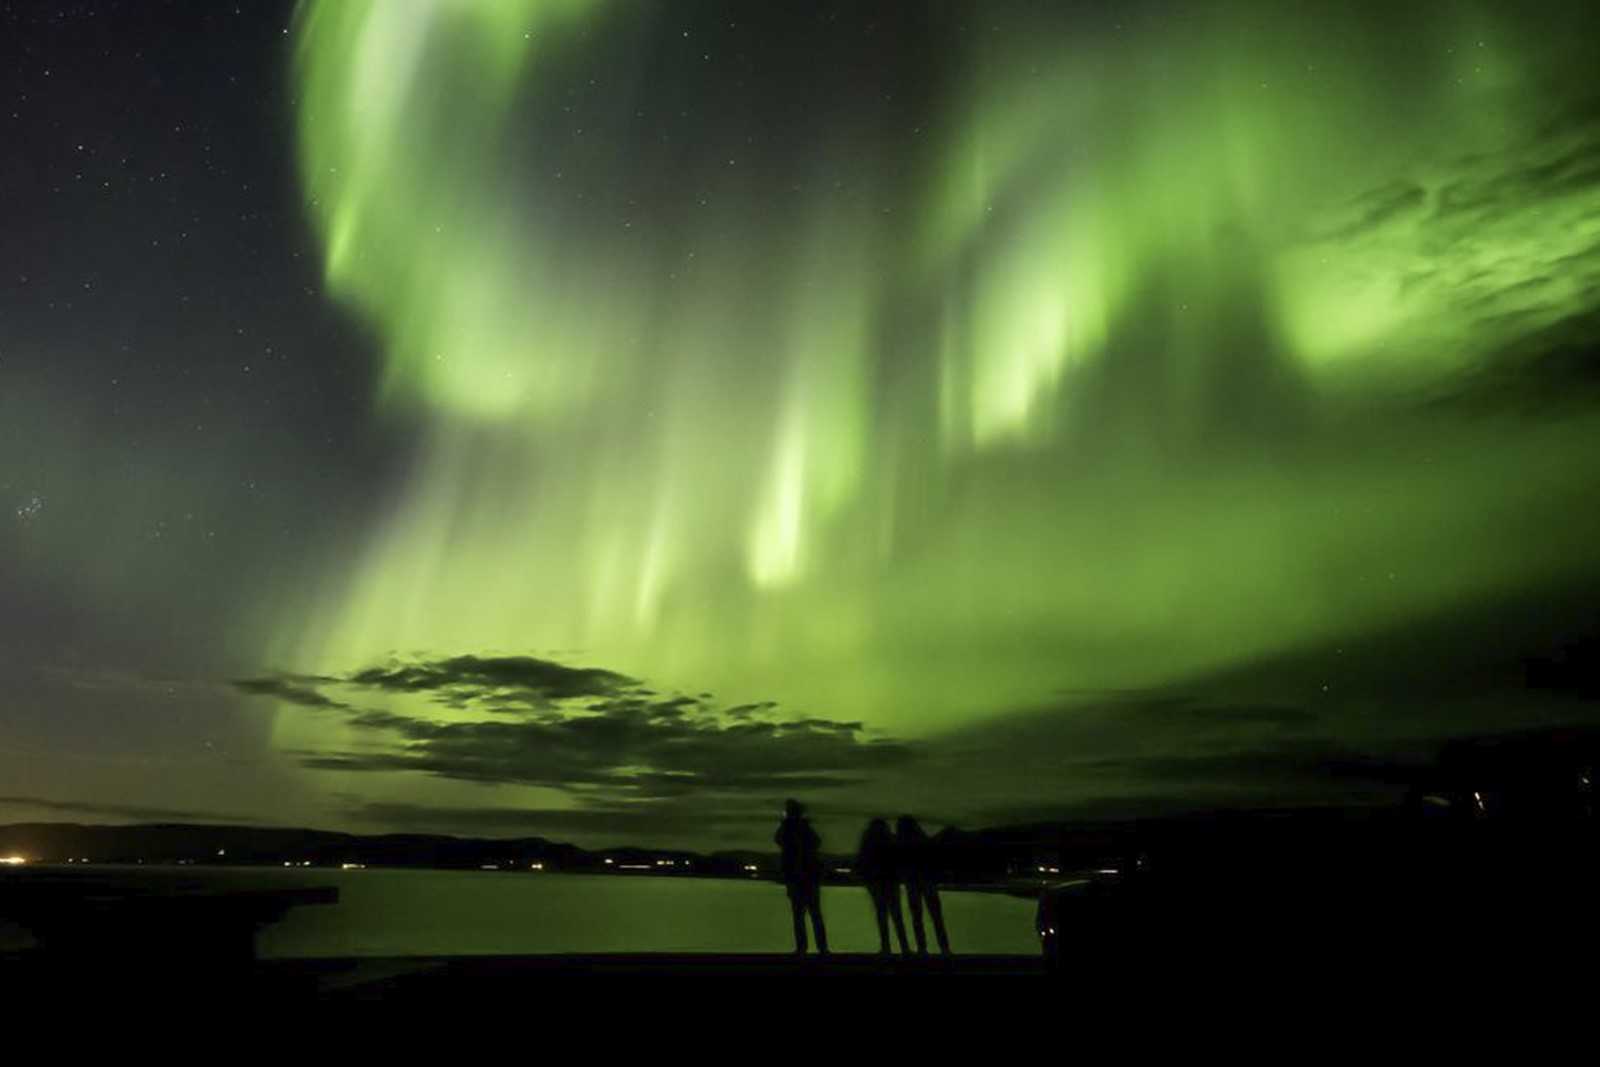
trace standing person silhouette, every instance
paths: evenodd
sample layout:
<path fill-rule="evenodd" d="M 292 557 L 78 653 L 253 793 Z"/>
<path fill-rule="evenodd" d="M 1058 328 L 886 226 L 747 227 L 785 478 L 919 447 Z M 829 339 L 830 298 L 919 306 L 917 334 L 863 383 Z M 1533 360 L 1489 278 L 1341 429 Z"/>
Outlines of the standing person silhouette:
<path fill-rule="evenodd" d="M 909 815 L 901 815 L 897 821 L 896 850 L 899 857 L 899 867 L 904 878 L 918 953 L 927 955 L 926 937 L 922 919 L 923 907 L 927 906 L 941 953 L 948 956 L 950 949 L 937 890 L 931 845 L 928 837 L 916 819 Z"/>
<path fill-rule="evenodd" d="M 862 837 L 855 866 L 873 902 L 880 939 L 880 954 L 890 955 L 891 947 L 888 931 L 888 917 L 892 916 L 902 955 L 910 955 L 900 899 L 894 836 L 885 819 L 877 818 L 869 823 Z"/>
<path fill-rule="evenodd" d="M 803 805 L 791 798 L 785 802 L 786 814 L 773 837 L 780 850 L 780 877 L 786 886 L 792 911 L 797 956 L 807 952 L 806 913 L 810 914 L 818 954 L 826 955 L 828 950 L 820 902 L 821 881 L 820 838 L 805 817 Z"/>

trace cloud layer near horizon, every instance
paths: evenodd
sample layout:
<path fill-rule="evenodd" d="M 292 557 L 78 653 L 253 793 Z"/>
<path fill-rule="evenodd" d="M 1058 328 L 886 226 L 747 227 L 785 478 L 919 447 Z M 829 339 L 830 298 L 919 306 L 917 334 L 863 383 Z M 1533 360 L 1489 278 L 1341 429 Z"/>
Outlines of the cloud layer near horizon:
<path fill-rule="evenodd" d="M 635 841 L 688 844 L 761 844 L 780 798 L 793 794 L 811 802 L 835 846 L 870 817 L 911 810 L 937 823 L 977 826 L 1076 818 L 1118 818 L 1212 808 L 1393 801 L 1430 764 L 1445 738 L 1591 721 L 1594 679 L 1581 668 L 1582 650 L 1564 641 L 1590 617 L 1576 593 L 1568 613 L 1551 613 L 1543 599 L 1495 604 L 1471 617 L 1449 617 L 1410 631 L 1406 645 L 1380 635 L 1201 679 L 1183 687 L 1059 694 L 1052 702 L 998 716 L 983 725 L 910 742 L 867 730 L 858 722 L 786 715 L 771 703 L 727 707 L 708 694 L 663 694 L 619 672 L 528 656 L 421 657 L 370 665 L 338 677 L 264 676 L 230 683 L 243 693 L 277 698 L 283 714 L 340 717 L 346 745 L 292 753 L 302 767 L 325 774 L 341 818 L 383 828 L 570 835 L 580 843 Z M 421 778 L 456 783 L 458 792 L 419 796 Z"/>
<path fill-rule="evenodd" d="M 662 696 L 623 674 L 531 656 L 463 656 L 376 664 L 339 677 L 272 675 L 234 681 L 236 689 L 255 696 L 270 696 L 299 709 L 343 715 L 352 743 L 342 748 L 296 753 L 303 766 L 317 770 L 355 772 L 411 772 L 471 782 L 543 787 L 608 800 L 649 801 L 686 795 L 831 789 L 857 783 L 913 757 L 910 744 L 870 734 L 861 722 L 780 715 L 772 704 L 720 705 L 707 694 Z"/>

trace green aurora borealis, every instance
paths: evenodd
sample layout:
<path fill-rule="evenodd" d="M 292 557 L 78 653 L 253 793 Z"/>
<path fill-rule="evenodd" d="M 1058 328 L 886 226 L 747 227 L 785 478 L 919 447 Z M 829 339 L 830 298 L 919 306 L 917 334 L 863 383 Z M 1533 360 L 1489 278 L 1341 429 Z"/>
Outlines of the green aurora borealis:
<path fill-rule="evenodd" d="M 698 138 L 661 150 L 636 112 L 669 87 L 626 84 L 666 25 L 630 32 L 626 5 L 348 3 L 306 10 L 300 29 L 303 156 L 335 292 L 371 317 L 386 349 L 382 394 L 388 407 L 419 413 L 429 440 L 408 490 L 326 612 L 332 625 L 282 650 L 312 670 L 348 668 L 399 650 L 570 649 L 661 681 L 841 709 L 906 732 L 945 725 L 1063 688 L 1143 685 L 1441 607 L 1560 566 L 1518 470 L 1574 446 L 1569 428 L 1492 439 L 1428 426 L 1432 475 L 1404 438 L 1354 452 L 1338 438 L 1370 433 L 1342 389 L 1445 377 L 1499 342 L 1585 310 L 1600 263 L 1600 189 L 1538 190 L 1485 227 L 1449 217 L 1452 200 L 1514 172 L 1558 163 L 1569 145 L 1529 136 L 1528 119 L 1551 103 L 1518 76 L 1544 59 L 1485 47 L 1483 23 L 1420 17 L 1410 33 L 1441 43 L 1431 71 L 1407 70 L 1399 115 L 1383 67 L 1404 44 L 1364 43 L 1347 6 L 1282 15 L 1232 4 L 1138 27 L 1043 35 L 1008 27 L 957 67 L 951 113 L 926 116 L 928 149 L 881 161 L 847 114 L 795 147 L 789 188 L 767 186 Z M 604 140 L 596 149 L 546 115 L 542 66 L 567 62 L 619 80 L 586 107 Z M 1579 466 L 1548 487 L 1581 500 L 1595 473 Z M 676 189 L 661 191 L 656 153 L 675 154 Z M 579 180 L 594 208 L 558 185 Z"/>
<path fill-rule="evenodd" d="M 1600 18 L 1584 4 L 1196 3 L 647 4 L 626 0 L 307 0 L 290 25 L 293 155 L 330 300 L 361 326 L 376 354 L 363 416 L 376 441 L 402 441 L 391 479 L 351 507 L 319 492 L 341 531 L 314 548 L 266 551 L 273 576 L 219 639 L 214 660 L 243 675 L 330 680 L 408 658 L 529 655 L 642 679 L 656 692 L 765 703 L 939 751 L 1032 716 L 1103 715 L 1108 694 L 1199 692 L 1215 681 L 1592 582 L 1600 561 L 1600 414 L 1592 389 L 1600 301 Z M 295 780 L 393 804 L 583 806 L 555 784 L 363 773 L 322 762 Z M 1410 723 L 1408 701 L 1369 686 L 1350 704 L 1315 666 L 1250 690 L 1253 698 L 1306 708 L 1343 740 L 1450 732 L 1449 713 Z M 964 781 L 945 754 L 949 813 L 966 817 L 1139 793 L 1129 783 L 1044 785 L 1036 760 Z M 303 695 L 273 712 L 271 749 L 288 754 L 363 751 L 372 723 L 317 712 Z M 385 706 L 449 725 L 490 713 L 393 684 Z M 889 804 L 941 798 L 939 778 L 904 769 Z M 1160 732 L 1143 729 L 1116 753 L 1162 751 Z M 1108 754 L 1074 739 L 1060 766 Z M 62 585 L 94 584 L 93 568 L 68 563 Z M 864 784 L 838 810 L 878 803 Z"/>

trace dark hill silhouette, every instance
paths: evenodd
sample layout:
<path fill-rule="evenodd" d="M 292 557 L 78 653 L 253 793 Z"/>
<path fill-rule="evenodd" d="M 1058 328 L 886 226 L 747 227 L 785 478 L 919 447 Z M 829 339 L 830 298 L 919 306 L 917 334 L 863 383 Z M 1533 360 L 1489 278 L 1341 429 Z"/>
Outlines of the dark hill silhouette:
<path fill-rule="evenodd" d="M 22 855 L 38 862 L 65 863 L 69 860 L 124 864 L 296 865 L 333 866 L 354 862 L 367 866 L 408 866 L 465 869 L 494 865 L 510 867 L 542 863 L 549 869 L 586 869 L 600 865 L 598 855 L 569 844 L 539 838 L 485 839 L 418 834 L 359 835 L 307 829 L 225 825 L 156 824 L 141 825 L 93 825 L 62 823 L 28 823 L 0 826 L 0 853 Z"/>

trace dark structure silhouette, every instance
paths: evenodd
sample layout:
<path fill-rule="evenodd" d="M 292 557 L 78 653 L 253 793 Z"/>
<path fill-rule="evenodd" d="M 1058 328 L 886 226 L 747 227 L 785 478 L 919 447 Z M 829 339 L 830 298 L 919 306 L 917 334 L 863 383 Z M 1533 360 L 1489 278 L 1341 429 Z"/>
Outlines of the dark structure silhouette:
<path fill-rule="evenodd" d="M 790 798 L 786 803 L 786 814 L 773 837 L 780 850 L 780 879 L 786 886 L 792 911 L 796 955 L 802 955 L 807 951 L 806 914 L 810 915 L 818 953 L 826 954 L 828 950 L 820 902 L 822 867 L 820 856 L 820 839 L 805 816 L 803 805 Z"/>
<path fill-rule="evenodd" d="M 933 844 L 915 818 L 909 815 L 901 815 L 897 821 L 895 851 L 898 867 L 905 884 L 918 953 L 924 955 L 928 952 L 922 916 L 926 906 L 942 954 L 950 955 L 950 948 L 937 889 L 938 871 Z"/>
<path fill-rule="evenodd" d="M 1582 724 L 1449 740 L 1431 765 L 1384 767 L 1396 783 L 1408 784 L 1405 804 L 1214 811 L 1149 820 L 1086 841 L 1100 851 L 1069 852 L 1070 832 L 1057 834 L 1052 853 L 1073 857 L 1071 876 L 1042 888 L 1036 920 L 1047 963 L 1057 973 L 1141 982 L 1156 970 L 1199 964 L 1192 977 L 1219 959 L 1250 973 L 1281 974 L 1316 968 L 1326 973 L 1380 973 L 1387 963 L 1425 961 L 1435 974 L 1566 975 L 1570 959 L 1592 960 L 1600 931 L 1594 902 L 1600 899 L 1600 836 L 1593 817 L 1594 768 L 1600 763 L 1600 732 Z"/>
<path fill-rule="evenodd" d="M 862 837 L 856 861 L 856 868 L 868 892 L 874 907 L 880 940 L 880 953 L 890 955 L 891 947 L 888 930 L 888 919 L 892 916 L 902 955 L 910 955 L 900 900 L 895 838 L 886 820 L 879 818 L 869 823 Z"/>

